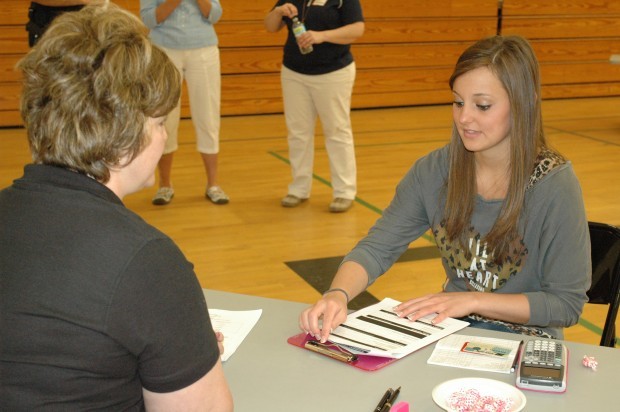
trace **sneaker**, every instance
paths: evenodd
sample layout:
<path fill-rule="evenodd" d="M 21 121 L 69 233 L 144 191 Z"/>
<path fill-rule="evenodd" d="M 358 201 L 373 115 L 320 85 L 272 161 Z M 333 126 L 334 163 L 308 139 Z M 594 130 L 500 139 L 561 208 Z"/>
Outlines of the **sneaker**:
<path fill-rule="evenodd" d="M 174 190 L 170 187 L 160 187 L 156 193 L 152 200 L 152 205 L 165 205 L 169 204 L 174 196 Z"/>
<path fill-rule="evenodd" d="M 281 204 L 283 207 L 290 208 L 296 207 L 298 206 L 303 202 L 307 200 L 306 198 L 300 198 L 294 195 L 288 194 L 281 200 Z"/>
<path fill-rule="evenodd" d="M 340 213 L 345 212 L 351 208 L 353 204 L 353 200 L 349 199 L 341 198 L 336 198 L 330 203 L 329 207 L 329 211 L 333 213 Z"/>
<path fill-rule="evenodd" d="M 229 203 L 229 198 L 223 190 L 218 186 L 213 186 L 208 188 L 205 195 L 206 198 L 215 204 L 221 205 Z"/>

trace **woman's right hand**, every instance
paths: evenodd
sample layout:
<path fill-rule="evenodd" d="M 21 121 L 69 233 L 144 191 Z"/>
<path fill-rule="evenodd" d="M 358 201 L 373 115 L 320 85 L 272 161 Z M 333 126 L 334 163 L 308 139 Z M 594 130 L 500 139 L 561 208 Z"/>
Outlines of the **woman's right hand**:
<path fill-rule="evenodd" d="M 348 311 L 347 308 L 347 299 L 345 295 L 337 291 L 326 293 L 317 303 L 301 312 L 299 319 L 299 325 L 302 330 L 316 339 L 323 343 L 327 341 L 332 330 L 336 328 L 346 320 Z"/>
<path fill-rule="evenodd" d="M 340 266 L 331 284 L 330 288 L 317 303 L 302 312 L 299 318 L 299 325 L 301 329 L 323 343 L 327 341 L 331 332 L 346 320 L 348 313 L 348 300 L 354 298 L 360 293 L 365 290 L 368 284 L 368 275 L 363 266 L 356 262 L 352 261 L 345 261 Z"/>

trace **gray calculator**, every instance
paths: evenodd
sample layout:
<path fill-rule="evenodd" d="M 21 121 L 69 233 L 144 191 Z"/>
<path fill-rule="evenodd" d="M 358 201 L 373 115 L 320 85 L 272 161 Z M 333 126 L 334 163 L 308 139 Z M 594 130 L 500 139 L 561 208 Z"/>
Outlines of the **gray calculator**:
<path fill-rule="evenodd" d="M 565 345 L 553 340 L 534 339 L 527 342 L 523 347 L 517 373 L 516 386 L 520 388 L 548 392 L 564 392 L 566 389 L 568 350 Z"/>

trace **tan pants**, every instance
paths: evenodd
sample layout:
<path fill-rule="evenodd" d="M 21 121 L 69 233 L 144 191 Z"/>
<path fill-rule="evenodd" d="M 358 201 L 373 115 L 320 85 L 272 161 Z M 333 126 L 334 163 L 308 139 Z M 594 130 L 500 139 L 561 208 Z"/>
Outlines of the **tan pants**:
<path fill-rule="evenodd" d="M 333 197 L 354 199 L 356 194 L 356 162 L 350 116 L 351 97 L 356 71 L 355 62 L 344 68 L 324 75 L 306 75 L 295 72 L 283 67 L 281 71 L 281 79 L 286 123 L 288 131 L 289 156 L 293 179 L 288 188 L 288 193 L 301 198 L 308 198 L 311 192 L 314 154 L 314 136 L 317 115 L 320 119 L 325 138 L 325 145 L 329 160 Z"/>

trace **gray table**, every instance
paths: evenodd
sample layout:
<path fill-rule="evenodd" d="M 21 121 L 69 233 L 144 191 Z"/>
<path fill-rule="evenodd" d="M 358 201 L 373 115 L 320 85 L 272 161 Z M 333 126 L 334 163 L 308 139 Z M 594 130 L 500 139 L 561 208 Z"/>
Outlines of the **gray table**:
<path fill-rule="evenodd" d="M 209 290 L 205 290 L 208 307 L 229 310 L 263 309 L 261 318 L 237 351 L 224 365 L 224 370 L 232 391 L 237 412 L 289 411 L 302 412 L 310 411 L 341 412 L 371 412 L 387 388 L 402 387 L 398 401 L 408 401 L 412 412 L 441 411 L 431 397 L 432 389 L 441 382 L 460 377 L 481 377 L 503 381 L 514 385 L 515 375 L 473 371 L 426 364 L 434 345 L 422 349 L 377 371 L 367 372 L 288 344 L 286 338 L 299 333 L 297 317 L 307 304 Z M 620 387 L 617 382 L 620 369 L 620 350 L 564 341 L 569 350 L 568 387 L 564 395 L 524 391 L 527 401 L 525 411 L 603 411 L 620 410 Z M 466 328 L 460 334 L 490 336 L 517 340 L 517 335 Z M 584 355 L 595 356 L 599 362 L 597 371 L 582 367 L 581 360 Z"/>

